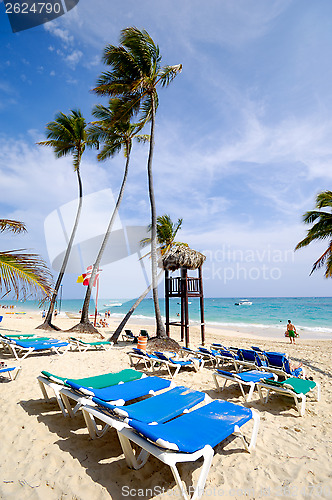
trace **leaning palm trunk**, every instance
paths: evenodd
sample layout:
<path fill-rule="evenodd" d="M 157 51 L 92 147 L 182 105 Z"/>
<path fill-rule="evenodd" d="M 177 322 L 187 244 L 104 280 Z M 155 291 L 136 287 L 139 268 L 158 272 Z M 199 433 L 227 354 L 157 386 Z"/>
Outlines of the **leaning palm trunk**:
<path fill-rule="evenodd" d="M 108 226 L 101 246 L 99 251 L 95 262 L 93 266 L 92 272 L 87 289 L 86 294 L 83 305 L 80 323 L 69 329 L 68 331 L 84 332 L 89 333 L 99 333 L 97 329 L 90 323 L 89 318 L 89 308 L 93 284 L 105 249 L 111 233 L 112 228 L 122 200 L 124 192 L 125 185 L 127 180 L 129 165 L 130 155 L 128 151 L 128 153 L 125 168 L 124 176 L 116 204 Z"/>
<path fill-rule="evenodd" d="M 151 98 L 152 109 L 151 120 L 150 147 L 147 167 L 148 173 L 148 178 L 149 192 L 151 211 L 151 256 L 152 278 L 152 286 L 156 324 L 156 337 L 163 338 L 167 336 L 162 320 L 159 303 L 158 294 L 157 262 L 157 222 L 156 209 L 153 185 L 152 164 L 154 148 L 154 139 L 155 117 L 155 105 L 154 96 L 152 93 Z"/>
<path fill-rule="evenodd" d="M 44 323 L 35 328 L 37 329 L 50 330 L 60 330 L 60 328 L 52 324 L 52 318 L 59 289 L 65 272 L 71 251 L 73 243 L 76 233 L 81 213 L 83 192 L 81 178 L 79 168 L 76 169 L 77 173 L 79 188 L 79 202 L 75 220 L 71 235 L 62 264 L 55 286 L 47 314 Z"/>
<path fill-rule="evenodd" d="M 131 307 L 122 320 L 118 326 L 110 339 L 111 342 L 117 343 L 117 341 L 123 329 L 138 306 L 146 296 L 148 294 L 152 287 L 152 282 L 149 286 L 141 295 Z M 164 271 L 163 270 L 159 273 L 158 277 L 158 281 Z"/>

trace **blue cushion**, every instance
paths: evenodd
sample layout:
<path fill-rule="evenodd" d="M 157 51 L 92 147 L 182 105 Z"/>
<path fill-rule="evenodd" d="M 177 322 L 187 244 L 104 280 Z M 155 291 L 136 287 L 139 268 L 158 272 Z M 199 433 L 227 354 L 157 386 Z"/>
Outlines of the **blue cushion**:
<path fill-rule="evenodd" d="M 140 433 L 152 441 L 157 442 L 159 438 L 169 443 L 169 449 L 177 449 L 183 452 L 192 453 L 203 448 L 206 445 L 215 446 L 233 433 L 235 425 L 241 426 L 252 418 L 252 412 L 249 408 L 245 408 L 222 400 L 216 400 L 198 409 L 181 416 L 163 424 L 151 425 L 135 420 L 129 420 L 129 424 Z"/>
<path fill-rule="evenodd" d="M 115 401 L 121 399 L 125 401 L 148 395 L 150 391 L 157 391 L 170 387 L 171 381 L 152 376 L 150 377 L 146 377 L 114 386 L 99 389 L 95 389 L 88 387 L 84 387 L 72 381 L 67 380 L 67 384 L 71 387 L 79 391 L 82 389 L 86 389 L 94 394 L 95 397 L 105 401 Z"/>
<path fill-rule="evenodd" d="M 120 414 L 120 415 L 144 422 L 156 422 L 160 423 L 169 420 L 182 413 L 185 409 L 190 408 L 203 401 L 205 397 L 204 393 L 198 391 L 194 391 L 183 386 L 179 386 L 166 392 L 133 404 L 125 406 L 116 406 L 94 397 L 93 401 L 102 407 L 108 408 L 112 410 L 116 409 L 121 411 L 115 411 Z"/>

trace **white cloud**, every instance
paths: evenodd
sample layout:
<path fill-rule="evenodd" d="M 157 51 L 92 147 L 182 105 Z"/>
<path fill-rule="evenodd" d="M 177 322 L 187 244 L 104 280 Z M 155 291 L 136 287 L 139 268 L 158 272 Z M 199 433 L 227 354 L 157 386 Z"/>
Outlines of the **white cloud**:
<path fill-rule="evenodd" d="M 66 45 L 70 45 L 74 42 L 74 38 L 69 32 L 67 29 L 60 28 L 57 22 L 56 21 L 52 21 L 44 24 L 44 29 L 53 35 L 58 38 Z M 53 50 L 50 48 L 49 46 L 49 50 Z"/>
<path fill-rule="evenodd" d="M 83 53 L 79 50 L 73 50 L 72 52 L 65 57 L 64 56 L 64 60 L 68 65 L 70 67 L 74 70 L 76 66 L 81 59 L 83 55 Z"/>

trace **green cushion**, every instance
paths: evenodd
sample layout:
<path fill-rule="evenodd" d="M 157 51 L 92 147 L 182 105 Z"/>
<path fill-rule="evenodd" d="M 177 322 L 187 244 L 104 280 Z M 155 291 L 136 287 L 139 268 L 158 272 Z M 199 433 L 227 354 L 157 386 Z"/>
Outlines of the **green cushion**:
<path fill-rule="evenodd" d="M 296 394 L 307 394 L 312 388 L 316 387 L 316 383 L 313 381 L 303 379 L 295 378 L 289 378 L 284 381 L 283 384 L 285 386 L 292 389 Z"/>
<path fill-rule="evenodd" d="M 272 386 L 283 387 L 288 388 L 292 390 L 297 394 L 306 394 L 317 385 L 317 384 L 313 381 L 291 377 L 282 382 L 275 381 L 266 379 L 263 383 Z"/>
<path fill-rule="evenodd" d="M 85 378 L 77 379 L 71 379 L 67 376 L 66 378 L 51 374 L 51 373 L 46 371 L 42 371 L 42 374 L 48 378 L 56 380 L 65 383 L 68 379 L 82 386 L 96 389 L 100 389 L 106 387 L 116 385 L 120 382 L 126 382 L 138 379 L 142 377 L 142 373 L 135 370 L 129 369 L 125 369 L 119 372 L 104 374 Z"/>

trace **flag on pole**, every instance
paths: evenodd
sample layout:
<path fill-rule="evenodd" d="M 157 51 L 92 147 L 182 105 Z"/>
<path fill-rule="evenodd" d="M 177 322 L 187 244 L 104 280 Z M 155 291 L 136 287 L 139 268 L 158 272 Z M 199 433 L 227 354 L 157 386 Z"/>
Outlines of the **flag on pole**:
<path fill-rule="evenodd" d="M 91 277 L 93 266 L 91 265 L 92 266 L 88 266 L 87 269 L 86 273 L 84 273 L 77 278 L 77 283 L 81 283 L 85 286 L 88 286 Z M 95 287 L 99 278 L 99 275 L 102 270 L 98 268 L 93 285 L 93 287 Z"/>

